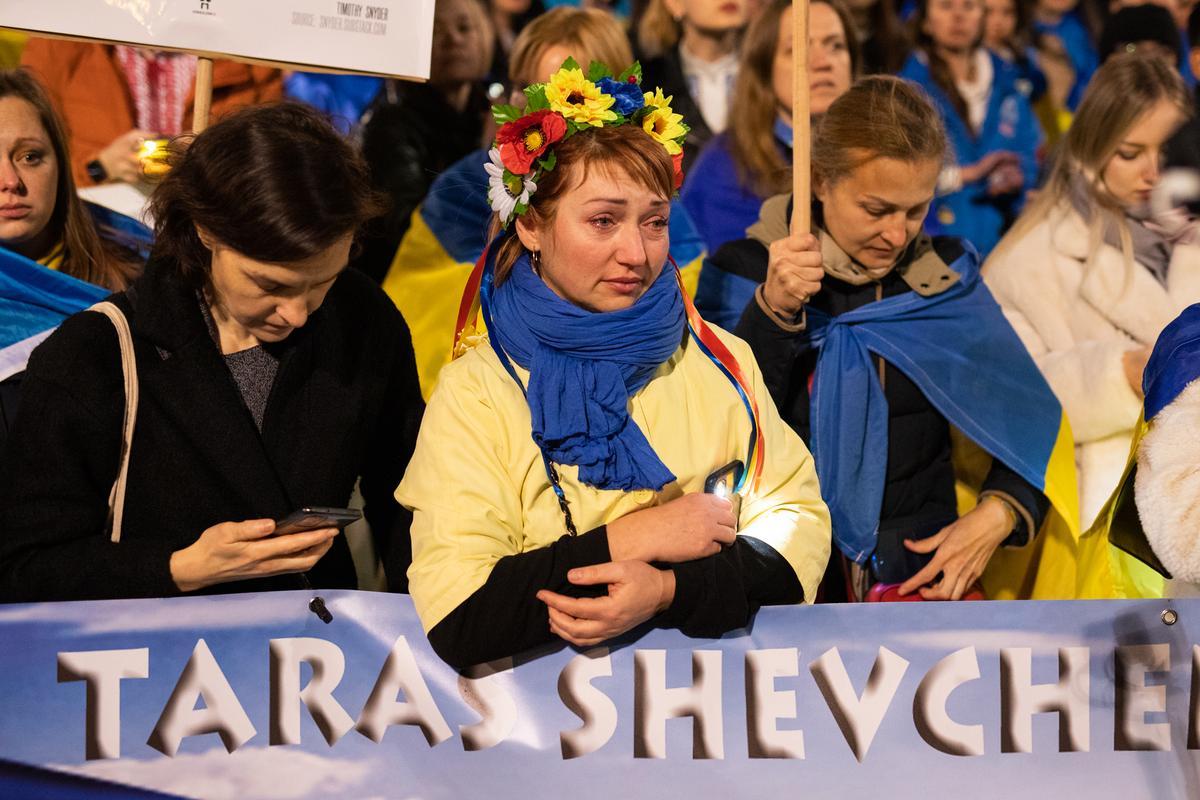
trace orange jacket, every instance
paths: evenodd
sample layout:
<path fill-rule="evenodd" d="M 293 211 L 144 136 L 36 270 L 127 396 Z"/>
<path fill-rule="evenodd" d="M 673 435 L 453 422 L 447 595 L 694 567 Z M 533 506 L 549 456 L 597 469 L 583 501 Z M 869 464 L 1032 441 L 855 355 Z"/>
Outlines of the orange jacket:
<path fill-rule="evenodd" d="M 73 169 L 77 183 L 82 186 L 93 185 L 84 166 L 117 137 L 136 127 L 136 110 L 127 82 L 112 45 L 37 38 L 30 38 L 22 56 L 22 64 L 32 69 L 51 95 L 67 127 Z M 283 93 L 282 74 L 279 70 L 217 59 L 214 64 L 212 115 L 214 119 L 236 108 L 280 99 Z M 183 128 L 190 129 L 193 97 L 188 97 Z"/>

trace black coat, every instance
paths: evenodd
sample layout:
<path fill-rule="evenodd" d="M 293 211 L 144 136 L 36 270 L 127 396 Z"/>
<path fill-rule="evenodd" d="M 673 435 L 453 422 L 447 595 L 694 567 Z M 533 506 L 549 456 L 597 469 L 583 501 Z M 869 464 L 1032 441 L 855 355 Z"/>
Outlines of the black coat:
<path fill-rule="evenodd" d="M 301 505 L 346 506 L 359 476 L 367 513 L 393 587 L 402 588 L 410 550 L 407 516 L 392 497 L 410 457 L 423 408 L 409 335 L 399 313 L 380 289 L 354 270 L 343 272 L 305 326 L 271 349 L 281 359 L 260 434 L 203 319 L 196 293 L 175 280 L 172 265 L 153 262 L 129 291 L 112 297 L 130 319 L 141 394 L 130 460 L 122 540 L 113 544 L 106 529 L 107 499 L 118 469 L 124 399 L 119 351 L 113 324 L 99 313 L 84 312 L 71 317 L 33 353 L 23 380 L 21 408 L 0 461 L 0 600 L 25 601 L 178 595 L 168 567 L 171 553 L 192 544 L 204 530 L 220 522 L 282 517 Z M 315 587 L 355 587 L 355 570 L 341 535 L 309 575 Z M 301 588 L 299 575 L 212 585 L 210 593 Z"/>

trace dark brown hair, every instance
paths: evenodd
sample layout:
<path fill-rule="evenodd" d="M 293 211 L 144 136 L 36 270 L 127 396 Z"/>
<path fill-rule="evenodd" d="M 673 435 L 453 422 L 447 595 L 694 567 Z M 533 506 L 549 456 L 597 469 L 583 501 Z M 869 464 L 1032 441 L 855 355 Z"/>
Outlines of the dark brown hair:
<path fill-rule="evenodd" d="M 1035 39 L 1033 25 L 1033 0 L 1012 0 L 1014 12 L 1014 29 L 1012 35 L 1003 44 L 1011 50 L 1014 59 L 1019 63 L 1024 63 L 1028 60 L 1027 49 L 1033 46 Z M 984 22 L 985 31 L 987 23 L 987 13 L 985 9 Z"/>
<path fill-rule="evenodd" d="M 64 127 L 46 92 L 36 79 L 24 69 L 0 70 L 0 97 L 15 97 L 24 100 L 33 106 L 50 141 L 58 168 L 55 207 L 48 224 L 56 241 L 63 242 L 63 259 L 61 271 L 72 276 L 115 291 L 123 290 L 138 271 L 137 265 L 125 261 L 100 238 L 92 219 L 77 195 Z"/>
<path fill-rule="evenodd" d="M 791 166 L 780 153 L 774 134 L 774 126 L 778 105 L 773 84 L 773 67 L 782 16 L 791 5 L 790 0 L 773 0 L 750 25 L 742 41 L 740 63 L 729 118 L 728 142 L 733 162 L 739 178 L 744 185 L 761 196 L 768 196 L 789 190 L 791 182 Z M 842 23 L 850 55 L 852 77 L 858 73 L 860 57 L 857 35 L 852 17 L 840 0 L 813 0 L 831 6 Z"/>
<path fill-rule="evenodd" d="M 814 135 L 811 158 L 814 182 L 835 183 L 863 164 L 876 158 L 889 158 L 904 162 L 932 160 L 941 164 L 946 154 L 947 142 L 941 118 L 926 94 L 916 85 L 892 76 L 871 76 L 860 80 L 830 106 Z"/>
<path fill-rule="evenodd" d="M 893 74 L 900 70 L 911 49 L 911 43 L 908 31 L 900 20 L 894 3 L 887 0 L 875 0 L 869 8 L 859 16 L 867 31 L 860 30 L 859 35 L 863 37 L 862 45 L 864 60 L 863 71 L 867 73 L 880 73 Z"/>
<path fill-rule="evenodd" d="M 541 176 L 523 219 L 532 226 L 540 227 L 552 224 L 558 203 L 566 192 L 582 184 L 592 169 L 621 169 L 634 181 L 668 200 L 674 192 L 674 163 L 663 146 L 635 124 L 625 124 L 581 131 L 556 146 L 557 168 Z M 496 285 L 502 283 L 517 259 L 525 250 L 517 234 L 515 222 L 498 248 L 494 271 Z M 492 237 L 499 231 L 500 222 L 494 215 L 492 225 Z"/>
<path fill-rule="evenodd" d="M 924 29 L 928 14 L 929 0 L 918 0 L 911 24 L 912 35 L 917 48 L 925 54 L 933 82 L 948 96 L 952 107 L 962 120 L 969 130 L 973 130 L 970 121 L 967 103 L 958 89 L 948 64 L 937 52 L 937 45 Z M 974 46 L 979 48 L 983 39 L 985 24 L 982 14 L 980 26 Z M 982 7 L 984 0 L 976 0 Z"/>
<path fill-rule="evenodd" d="M 254 260 L 270 263 L 296 262 L 318 254 L 381 213 L 386 203 L 371 188 L 366 164 L 356 150 L 316 111 L 297 103 L 285 102 L 247 108 L 236 112 L 201 133 L 176 138 L 170 145 L 170 171 L 151 199 L 156 238 L 151 260 L 174 260 L 183 279 L 197 288 L 206 286 L 211 266 L 211 255 L 198 236 L 197 225 L 227 247 Z"/>

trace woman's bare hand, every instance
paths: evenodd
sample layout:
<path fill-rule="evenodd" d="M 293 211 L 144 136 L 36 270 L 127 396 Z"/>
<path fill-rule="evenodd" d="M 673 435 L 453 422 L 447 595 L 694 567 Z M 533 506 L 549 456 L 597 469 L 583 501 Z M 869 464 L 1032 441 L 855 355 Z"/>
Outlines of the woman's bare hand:
<path fill-rule="evenodd" d="M 763 288 L 763 297 L 772 310 L 781 316 L 794 317 L 812 297 L 820 291 L 824 270 L 820 247 L 817 237 L 811 234 L 787 236 L 772 243 L 769 248 L 767 279 Z"/>
<path fill-rule="evenodd" d="M 584 647 L 598 644 L 628 631 L 669 607 L 674 598 L 675 581 L 673 571 L 658 569 L 640 561 L 622 561 L 574 569 L 568 573 L 568 579 L 575 585 L 608 584 L 608 595 L 597 598 L 573 598 L 547 590 L 538 591 L 537 598 L 548 606 L 550 631 L 574 645 Z"/>
<path fill-rule="evenodd" d="M 1122 365 L 1126 379 L 1134 392 L 1139 398 L 1143 397 L 1143 374 L 1153 349 L 1148 346 L 1127 351 L 1123 354 Z"/>
<path fill-rule="evenodd" d="M 972 587 L 982 574 L 996 549 L 1013 530 L 1012 514 L 998 498 L 988 497 L 971 511 L 933 536 L 917 541 L 905 540 L 904 544 L 911 552 L 924 553 L 936 551 L 931 561 L 918 573 L 900 586 L 899 593 L 903 596 L 917 589 L 924 600 L 958 600 Z M 943 576 L 934 583 L 939 573 Z"/>
<path fill-rule="evenodd" d="M 261 519 L 241 522 L 226 522 L 210 527 L 191 545 L 172 554 L 170 564 L 172 578 L 182 591 L 193 591 L 210 585 L 232 581 L 309 571 L 329 549 L 338 531 L 335 527 L 271 537 L 275 527 L 274 520 Z"/>
<path fill-rule="evenodd" d="M 607 525 L 610 556 L 613 562 L 630 561 L 680 563 L 713 555 L 735 540 L 737 522 L 730 501 L 712 494 L 692 493 L 655 507 L 635 511 Z"/>

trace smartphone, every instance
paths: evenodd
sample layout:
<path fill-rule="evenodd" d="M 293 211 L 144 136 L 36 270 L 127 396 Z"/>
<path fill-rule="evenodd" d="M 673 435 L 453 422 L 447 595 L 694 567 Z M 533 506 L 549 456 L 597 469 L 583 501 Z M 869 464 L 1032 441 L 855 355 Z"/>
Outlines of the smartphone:
<path fill-rule="evenodd" d="M 728 499 L 733 506 L 735 519 L 740 516 L 741 496 L 734 491 L 737 484 L 741 477 L 744 467 L 743 462 L 739 460 L 734 460 L 713 472 L 705 479 L 704 492 Z"/>
<path fill-rule="evenodd" d="M 363 513 L 358 509 L 321 507 L 302 507 L 276 522 L 276 527 L 272 535 L 283 535 L 327 528 L 335 528 L 342 529 L 361 518 Z"/>
<path fill-rule="evenodd" d="M 732 496 L 736 485 L 744 468 L 742 460 L 734 460 L 713 472 L 707 477 L 704 486 L 704 492 L 728 498 Z"/>

